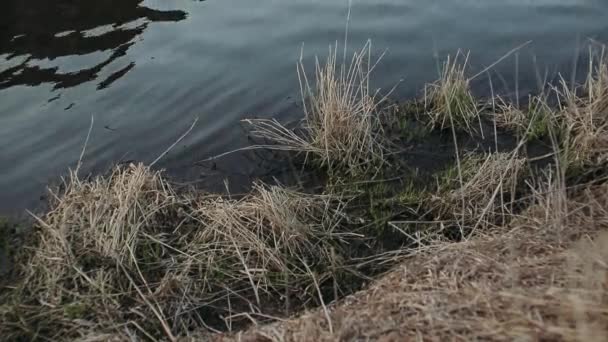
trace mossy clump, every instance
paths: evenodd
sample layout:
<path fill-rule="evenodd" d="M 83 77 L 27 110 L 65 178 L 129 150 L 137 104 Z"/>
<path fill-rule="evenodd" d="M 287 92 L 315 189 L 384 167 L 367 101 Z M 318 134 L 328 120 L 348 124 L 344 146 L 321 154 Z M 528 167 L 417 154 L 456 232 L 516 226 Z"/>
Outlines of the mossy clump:
<path fill-rule="evenodd" d="M 470 81 L 466 76 L 466 67 L 468 63 L 468 55 L 464 56 L 464 62 L 460 64 L 459 59 L 461 55 L 459 52 L 453 60 L 449 57 L 443 65 L 439 79 L 434 83 L 427 85 L 425 89 L 425 100 L 430 127 L 443 129 L 448 128 L 452 128 L 468 132 L 472 134 L 476 131 L 474 127 L 474 121 L 480 119 L 480 112 L 475 99 L 471 92 Z"/>
<path fill-rule="evenodd" d="M 518 137 L 531 141 L 549 137 L 551 133 L 560 135 L 556 112 L 548 104 L 545 96 L 529 96 L 528 104 L 526 108 L 520 109 L 511 104 L 507 104 L 503 103 L 499 105 L 499 109 L 493 116 L 498 126 L 514 131 Z"/>

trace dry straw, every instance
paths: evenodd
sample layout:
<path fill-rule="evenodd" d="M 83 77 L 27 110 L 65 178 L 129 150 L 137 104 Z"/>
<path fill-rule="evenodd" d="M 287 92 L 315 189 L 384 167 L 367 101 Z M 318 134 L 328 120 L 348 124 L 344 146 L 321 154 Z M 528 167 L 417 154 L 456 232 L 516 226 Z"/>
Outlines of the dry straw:
<path fill-rule="evenodd" d="M 569 87 L 563 79 L 557 91 L 563 104 L 561 110 L 558 114 L 563 126 L 562 128 L 567 151 L 568 160 L 573 163 L 582 164 L 603 162 L 607 160 L 608 146 L 608 59 L 605 52 L 605 46 L 600 48 L 590 49 L 590 55 L 587 79 L 582 87 Z"/>
<path fill-rule="evenodd" d="M 439 80 L 425 87 L 425 105 L 430 121 L 430 126 L 443 129 L 452 127 L 459 128 L 471 133 L 475 132 L 474 121 L 479 119 L 480 114 L 475 100 L 470 89 L 470 79 L 466 77 L 466 71 L 469 59 L 469 54 L 463 55 L 459 51 L 454 58 L 448 57 L 442 67 Z M 460 58 L 464 58 L 464 62 L 460 62 Z"/>
<path fill-rule="evenodd" d="M 535 204 L 509 225 L 470 240 L 459 243 L 441 243 L 422 249 L 406 258 L 391 272 L 375 282 L 367 289 L 334 306 L 330 313 L 333 331 L 328 330 L 327 319 L 321 309 L 285 322 L 253 328 L 245 332 L 218 340 L 227 342 L 235 340 L 306 341 L 362 340 L 397 341 L 419 340 L 432 341 L 458 340 L 511 341 L 604 341 L 608 333 L 608 298 L 606 294 L 608 227 L 608 189 L 606 185 L 586 187 L 575 195 L 569 195 L 562 181 L 551 175 L 535 193 Z"/>
<path fill-rule="evenodd" d="M 328 58 L 323 66 L 317 58 L 314 85 L 309 82 L 302 57 L 298 64 L 298 74 L 305 115 L 302 125 L 302 134 L 293 131 L 274 120 L 245 120 L 253 126 L 253 134 L 258 137 L 267 139 L 274 144 L 265 147 L 276 149 L 303 152 L 331 171 L 341 170 L 352 173 L 361 173 L 378 166 L 384 161 L 385 147 L 383 141 L 383 136 L 378 114 L 382 103 L 386 100 L 388 95 L 379 99 L 378 93 L 370 92 L 369 79 L 375 65 L 370 63 L 371 55 L 371 43 L 370 41 L 359 51 L 355 52 L 349 63 L 344 60 L 340 65 L 337 54 L 338 48 L 337 44 L 330 48 Z"/>
<path fill-rule="evenodd" d="M 60 192 L 54 193 L 49 212 L 38 220 L 33 241 L 19 260 L 23 283 L 6 297 L 1 311 L 0 335 L 9 339 L 42 337 L 53 340 L 112 335 L 128 338 L 135 336 L 173 340 L 178 336 L 187 336 L 192 329 L 204 327 L 213 330 L 210 321 L 220 321 L 222 314 L 228 329 L 239 322 L 238 314 L 262 315 L 285 304 L 279 297 L 315 298 L 318 286 L 346 271 L 346 263 L 341 246 L 360 237 L 343 230 L 343 203 L 338 197 L 304 194 L 281 187 L 255 184 L 253 191 L 240 199 L 176 192 L 160 173 L 141 165 L 118 166 L 108 176 L 82 180 L 73 171 Z M 307 301 L 292 299 L 292 311 L 302 307 Z"/>

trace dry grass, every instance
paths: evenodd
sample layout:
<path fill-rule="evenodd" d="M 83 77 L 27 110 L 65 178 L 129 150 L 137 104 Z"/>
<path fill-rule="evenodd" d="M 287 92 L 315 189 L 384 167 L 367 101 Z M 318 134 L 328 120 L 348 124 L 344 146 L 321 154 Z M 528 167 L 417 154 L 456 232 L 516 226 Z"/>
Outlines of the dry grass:
<path fill-rule="evenodd" d="M 146 315 L 164 327 L 159 329 L 170 336 L 162 311 L 153 298 L 152 288 L 157 287 L 162 275 L 150 277 L 160 265 L 164 248 L 157 246 L 152 239 L 165 240 L 168 227 L 167 217 L 182 204 L 168 185 L 163 182 L 159 174 L 144 167 L 132 165 L 118 168 L 107 178 L 99 177 L 90 181 L 80 180 L 75 172 L 71 173 L 61 192 L 53 194 L 51 209 L 44 217 L 39 219 L 33 242 L 27 249 L 20 266 L 23 274 L 23 282 L 13 295 L 14 302 L 2 312 L 4 324 L 0 329 L 3 336 L 11 338 L 23 338 L 64 339 L 82 337 L 94 331 L 108 329 L 113 326 L 113 330 L 138 331 L 147 335 L 146 328 L 122 308 L 127 302 L 131 302 L 133 310 L 141 315 Z M 149 279 L 144 279 L 142 271 L 147 275 Z"/>
<path fill-rule="evenodd" d="M 224 325 L 228 330 L 251 317 L 262 318 L 274 310 L 297 310 L 316 297 L 319 285 L 345 271 L 345 258 L 340 247 L 344 242 L 359 237 L 341 230 L 343 203 L 334 197 L 309 195 L 274 186 L 256 185 L 252 193 L 238 200 L 226 198 L 176 193 L 160 174 L 142 165 L 115 168 L 110 176 L 83 180 L 73 173 L 60 192 L 54 194 L 51 210 L 38 220 L 33 240 L 19 262 L 23 280 L 15 290 L 5 293 L 0 312 L 0 335 L 7 339 L 92 340 L 112 336 L 121 340 L 143 337 L 173 340 L 197 328 Z"/>
<path fill-rule="evenodd" d="M 591 46 L 589 53 L 588 75 L 583 85 L 569 84 L 562 78 L 559 85 L 553 88 L 547 96 L 535 97 L 531 96 L 527 108 L 520 109 L 499 100 L 499 111 L 493 115 L 498 126 L 514 130 L 521 136 L 530 139 L 551 136 L 555 143 L 561 146 L 560 152 L 571 166 L 580 167 L 600 164 L 608 160 L 608 58 L 605 52 L 605 47 Z M 555 97 L 560 105 L 557 109 L 552 109 L 546 101 L 548 97 Z"/>
<path fill-rule="evenodd" d="M 564 106 L 553 111 L 543 97 L 532 98 L 526 111 L 507 105 L 496 119 L 498 124 L 518 131 L 522 140 L 514 152 L 467 156 L 445 175 L 436 195 L 429 201 L 438 223 L 453 222 L 472 230 L 469 239 L 459 243 L 428 241 L 392 271 L 365 290 L 334 303 L 325 311 L 316 310 L 291 320 L 258 327 L 233 335 L 214 336 L 217 340 L 264 341 L 350 341 L 356 340 L 403 341 L 485 340 L 498 341 L 604 341 L 608 335 L 608 184 L 578 186 L 571 189 L 566 187 L 566 171 L 573 162 L 587 166 L 604 161 L 608 104 L 608 70 L 603 54 L 592 59 L 589 76 L 583 88 L 571 90 L 564 85 L 554 93 Z M 427 107 L 434 127 L 466 128 L 470 133 L 475 111 L 465 110 L 470 94 L 463 68 L 448 60 L 441 80 L 427 89 Z M 517 151 L 527 139 L 548 135 L 553 139 L 556 169 L 547 173 L 545 178 L 529 181 L 531 190 L 516 210 L 511 208 L 515 198 L 504 198 L 519 191 L 526 163 Z M 477 230 L 481 223 L 492 230 Z M 523 203 L 532 205 L 521 212 Z M 467 118 L 460 122 L 460 113 Z"/>
<path fill-rule="evenodd" d="M 547 186 L 556 191 L 540 194 L 536 204 L 509 227 L 490 235 L 479 236 L 466 242 L 451 244 L 440 243 L 424 248 L 367 289 L 347 298 L 331 307 L 329 316 L 333 327 L 333 333 L 329 332 L 326 317 L 316 310 L 289 321 L 260 327 L 232 336 L 219 336 L 216 340 L 265 341 L 354 341 L 366 340 L 389 341 L 466 341 L 477 340 L 500 341 L 603 341 L 608 334 L 607 256 L 608 238 L 608 185 L 590 187 L 570 197 L 562 186 L 552 181 Z M 555 212 L 560 212 L 561 221 L 555 226 Z"/>
<path fill-rule="evenodd" d="M 514 193 L 522 175 L 525 171 L 525 159 L 517 156 L 516 152 L 511 153 L 469 154 L 464 157 L 461 164 L 448 169 L 438 180 L 439 184 L 437 193 L 430 197 L 429 203 L 436 220 L 460 223 L 461 228 L 478 226 L 481 222 L 490 224 L 502 223 L 512 215 L 512 209 L 504 203 L 511 201 L 511 197 L 505 199 L 505 195 Z"/>
<path fill-rule="evenodd" d="M 494 115 L 494 119 L 498 127 L 506 128 L 514 131 L 521 137 L 531 140 L 541 138 L 549 135 L 551 130 L 555 128 L 555 121 L 557 116 L 554 110 L 548 104 L 545 96 L 529 96 L 527 108 L 523 109 L 518 108 L 512 104 L 508 104 L 499 98 L 495 99 L 498 103 L 498 110 Z"/>
<path fill-rule="evenodd" d="M 316 79 L 314 85 L 309 82 L 302 59 L 298 65 L 301 94 L 303 99 L 305 116 L 302 126 L 303 134 L 299 134 L 285 127 L 275 120 L 245 120 L 253 126 L 253 134 L 258 137 L 267 139 L 275 144 L 267 147 L 277 149 L 308 153 L 323 166 L 327 167 L 331 172 L 338 170 L 354 173 L 364 173 L 372 167 L 376 167 L 384 161 L 385 149 L 379 115 L 380 106 L 387 98 L 378 99 L 377 93 L 370 92 L 369 78 L 374 66 L 370 63 L 371 55 L 371 42 L 368 42 L 360 51 L 356 52 L 348 65 L 345 58 L 341 64 L 338 59 L 338 46 L 331 47 L 325 65 L 316 62 Z"/>
<path fill-rule="evenodd" d="M 562 78 L 561 86 L 556 91 L 563 102 L 563 106 L 558 114 L 563 126 L 565 146 L 568 159 L 571 163 L 578 164 L 600 163 L 608 160 L 608 58 L 605 52 L 605 46 L 598 49 L 590 49 L 589 72 L 586 81 L 582 87 L 569 87 Z"/>
<path fill-rule="evenodd" d="M 253 292 L 251 307 L 261 314 L 263 310 L 262 297 L 281 295 L 287 297 L 294 296 L 315 298 L 314 282 L 325 282 L 344 270 L 340 242 L 353 239 L 354 235 L 343 232 L 340 226 L 344 217 L 340 211 L 343 205 L 330 196 L 317 196 L 300 193 L 275 186 L 271 187 L 255 184 L 253 193 L 238 201 L 207 199 L 197 203 L 193 216 L 204 227 L 181 237 L 185 246 L 185 252 L 178 262 L 180 268 L 179 273 L 188 274 L 193 287 L 200 287 L 201 291 L 230 296 L 235 300 Z M 310 273 L 310 268 L 317 270 L 316 274 Z"/>
<path fill-rule="evenodd" d="M 462 129 L 470 133 L 475 132 L 474 121 L 479 119 L 480 114 L 475 100 L 470 89 L 470 81 L 466 76 L 466 69 L 469 57 L 468 54 L 463 56 L 459 51 L 453 59 L 449 56 L 444 63 L 441 71 L 439 80 L 434 83 L 427 85 L 425 89 L 425 104 L 432 128 L 449 128 Z M 464 63 L 459 62 L 459 58 L 464 58 Z"/>

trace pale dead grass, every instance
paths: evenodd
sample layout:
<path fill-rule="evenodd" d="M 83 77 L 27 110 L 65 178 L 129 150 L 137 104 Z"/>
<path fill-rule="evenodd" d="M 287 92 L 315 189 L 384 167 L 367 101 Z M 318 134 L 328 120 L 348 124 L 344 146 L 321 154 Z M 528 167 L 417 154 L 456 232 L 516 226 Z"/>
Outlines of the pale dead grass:
<path fill-rule="evenodd" d="M 608 298 L 607 294 L 608 256 L 606 249 L 608 245 L 608 185 L 589 187 L 574 196 L 568 196 L 564 188 L 555 180 L 547 187 L 556 191 L 543 193 L 538 202 L 509 227 L 457 244 L 440 243 L 421 250 L 367 289 L 344 299 L 330 308 L 330 319 L 335 333 L 329 333 L 326 317 L 315 311 L 289 321 L 255 328 L 234 336 L 216 336 L 216 340 L 265 341 L 468 341 L 476 340 L 501 341 L 604 341 L 608 333 Z"/>
<path fill-rule="evenodd" d="M 454 58 L 448 57 L 442 67 L 439 79 L 435 82 L 426 86 L 425 89 L 424 101 L 430 121 L 430 125 L 434 128 L 439 128 L 443 129 L 447 128 L 462 129 L 471 134 L 475 132 L 475 121 L 479 120 L 480 112 L 477 107 L 477 103 L 471 92 L 470 85 L 470 80 L 466 75 L 469 58 L 469 54 L 463 55 L 459 51 Z M 461 58 L 465 61 L 460 62 Z"/>
<path fill-rule="evenodd" d="M 270 313 L 301 309 L 318 297 L 318 285 L 347 271 L 342 246 L 361 237 L 343 230 L 342 202 L 336 197 L 304 194 L 277 186 L 255 185 L 253 191 L 240 199 L 175 191 L 159 172 L 140 164 L 116 167 L 109 176 L 83 180 L 73 171 L 61 190 L 53 193 L 49 212 L 38 219 L 33 238 L 20 259 L 19 270 L 23 280 L 12 291 L 4 293 L 0 313 L 0 335 L 7 339 L 81 340 L 131 340 L 135 338 L 174 340 L 179 336 L 187 336 L 193 329 L 229 329 L 251 319 L 268 319 Z"/>
<path fill-rule="evenodd" d="M 158 326 L 157 334 L 163 331 L 169 339 L 173 337 L 152 291 L 161 280 L 162 274 L 156 275 L 164 249 L 153 241 L 166 241 L 167 218 L 185 202 L 176 196 L 170 186 L 163 181 L 159 174 L 141 165 L 116 167 L 109 176 L 85 180 L 79 178 L 76 172 L 71 172 L 62 189 L 51 194 L 50 211 L 43 217 L 39 218 L 33 241 L 26 249 L 19 266 L 24 279 L 13 295 L 13 300 L 2 313 L 4 324 L 0 328 L 2 335 L 8 338 L 53 339 L 83 338 L 90 333 L 107 329 L 148 334 L 141 321 L 137 322 L 123 307 L 125 300 L 132 301 L 132 310 L 142 315 L 147 314 Z"/>
<path fill-rule="evenodd" d="M 181 237 L 185 253 L 178 258 L 178 273 L 187 274 L 192 287 L 218 295 L 235 300 L 251 292 L 249 306 L 254 309 L 252 314 L 263 313 L 264 306 L 263 299 L 272 296 L 315 298 L 314 283 L 332 279 L 337 273 L 346 271 L 340 243 L 359 238 L 354 234 L 345 232 L 340 228 L 344 218 L 341 211 L 344 204 L 329 196 L 303 194 L 280 187 L 255 184 L 253 192 L 241 200 L 207 199 L 197 202 L 192 215 L 205 229 L 197 229 Z M 310 268 L 315 269 L 317 273 L 311 273 Z"/>
<path fill-rule="evenodd" d="M 555 128 L 555 121 L 557 117 L 555 110 L 551 108 L 547 102 L 546 96 L 529 96 L 527 107 L 522 109 L 499 98 L 494 99 L 497 104 L 497 111 L 493 113 L 493 117 L 498 127 L 509 129 L 515 132 L 521 137 L 529 139 L 537 139 L 547 136 L 551 133 L 550 130 Z"/>
<path fill-rule="evenodd" d="M 512 198 L 506 194 L 514 194 L 520 180 L 525 174 L 525 158 L 518 157 L 516 152 L 502 153 L 478 154 L 472 153 L 465 155 L 461 163 L 446 171 L 442 178 L 438 180 L 439 184 L 437 193 L 433 194 L 428 202 L 436 220 L 455 222 L 469 228 L 481 221 L 496 224 L 499 218 L 505 219 L 512 216 L 513 212 L 506 203 L 511 202 Z"/>
<path fill-rule="evenodd" d="M 302 134 L 287 128 L 275 120 L 244 120 L 252 125 L 252 134 L 257 137 L 269 140 L 273 145 L 264 146 L 268 148 L 306 153 L 311 159 L 328 168 L 330 172 L 339 171 L 354 173 L 363 173 L 374 167 L 378 167 L 385 159 L 385 146 L 379 116 L 380 107 L 387 97 L 379 98 L 378 93 L 370 91 L 369 78 L 375 64 L 371 64 L 371 41 L 351 57 L 350 62 L 339 60 L 337 44 L 331 48 L 324 66 L 317 59 L 314 86 L 309 80 L 302 59 L 298 64 L 298 73 L 305 117 L 301 126 Z"/>
<path fill-rule="evenodd" d="M 498 98 L 498 111 L 493 115 L 498 126 L 516 131 L 523 137 L 532 139 L 546 136 L 550 136 L 561 145 L 561 153 L 571 166 L 580 167 L 596 165 L 608 161 L 608 57 L 605 50 L 605 46 L 592 46 L 589 51 L 588 74 L 583 85 L 569 84 L 562 78 L 558 86 L 553 86 L 550 92 L 540 97 L 531 97 L 526 109 L 518 108 L 511 104 L 506 104 Z M 556 99 L 559 104 L 558 108 L 551 108 L 547 102 L 549 97 Z"/>
<path fill-rule="evenodd" d="M 23 280 L 14 290 L 2 294 L 0 335 L 7 339 L 78 340 L 88 341 L 149 339 L 174 341 L 181 337 L 267 341 L 400 340 L 534 340 L 599 341 L 608 334 L 607 268 L 608 185 L 588 186 L 574 193 L 565 187 L 565 167 L 531 188 L 534 205 L 520 214 L 510 206 L 526 162 L 518 155 L 522 142 L 512 153 L 468 154 L 439 182 L 438 191 L 427 203 L 438 224 L 459 225 L 465 243 L 420 240 L 420 249 L 401 250 L 353 261 L 346 249 L 368 242 L 348 228 L 344 202 L 339 196 L 306 194 L 275 186 L 255 184 L 252 192 L 240 198 L 176 192 L 160 173 L 142 165 L 117 166 L 109 176 L 83 180 L 73 171 L 61 190 L 54 193 L 49 213 L 37 219 L 36 231 L 19 267 Z M 250 120 L 256 135 L 273 141 L 274 148 L 307 153 L 331 171 L 346 170 L 353 175 L 367 174 L 385 161 L 382 131 L 377 117 L 380 101 L 369 90 L 371 46 L 367 45 L 346 65 L 338 68 L 336 46 L 323 67 L 317 62 L 315 87 L 310 86 L 300 61 L 299 67 L 303 98 L 308 98 L 302 135 L 270 120 Z M 561 107 L 550 124 L 558 157 L 563 152 L 568 163 L 593 164 L 605 160 L 608 120 L 608 67 L 603 56 L 591 61 L 589 78 L 582 89 L 560 88 Z M 465 65 L 447 60 L 440 81 L 426 88 L 428 114 L 434 127 L 460 129 L 474 133 L 472 122 L 480 118 L 465 75 Z M 341 293 L 338 277 L 357 274 L 355 262 L 377 265 L 399 261 L 400 265 L 369 288 L 327 307 L 322 292 Z M 531 133 L 543 129 L 544 121 L 534 122 L 548 110 L 544 99 L 530 102 L 539 108 L 527 113 L 509 106 L 497 124 Z M 246 322 L 257 325 L 312 305 L 322 308 L 288 321 L 259 326 L 232 336 L 207 334 L 219 328 L 237 332 Z"/>
<path fill-rule="evenodd" d="M 608 160 L 608 59 L 604 46 L 590 49 L 590 56 L 587 79 L 582 87 L 569 87 L 563 79 L 560 87 L 556 90 L 562 100 L 563 105 L 558 115 L 563 123 L 564 137 L 568 159 L 571 163 L 580 164 L 600 163 Z"/>

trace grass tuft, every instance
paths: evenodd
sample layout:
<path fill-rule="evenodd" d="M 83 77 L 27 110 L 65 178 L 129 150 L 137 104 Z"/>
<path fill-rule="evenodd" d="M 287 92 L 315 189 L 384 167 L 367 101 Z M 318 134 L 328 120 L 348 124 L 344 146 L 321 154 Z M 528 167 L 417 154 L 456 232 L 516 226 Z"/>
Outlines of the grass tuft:
<path fill-rule="evenodd" d="M 314 298 L 318 287 L 348 271 L 343 246 L 360 236 L 343 231 L 342 201 L 336 197 L 304 194 L 277 186 L 255 185 L 253 192 L 239 199 L 176 192 L 161 174 L 141 165 L 117 166 L 109 176 L 83 180 L 73 171 L 61 191 L 53 194 L 49 212 L 38 220 L 33 242 L 27 246 L 19 261 L 22 280 L 14 291 L 9 291 L 2 299 L 0 335 L 8 339 L 34 339 L 38 336 L 53 340 L 86 338 L 95 335 L 116 334 L 126 339 L 136 336 L 157 339 L 175 340 L 176 336 L 187 336 L 193 328 L 229 329 L 243 323 L 244 318 L 277 310 L 296 310 L 308 304 L 307 296 Z M 289 304 L 284 301 L 296 294 Z"/>
<path fill-rule="evenodd" d="M 559 113 L 559 117 L 563 125 L 565 148 L 567 152 L 567 160 L 574 165 L 603 163 L 608 160 L 608 58 L 605 51 L 605 47 L 590 50 L 589 70 L 586 81 L 582 87 L 569 87 L 562 78 L 561 85 L 557 91 L 564 104 Z"/>
<path fill-rule="evenodd" d="M 338 64 L 338 46 L 330 47 L 328 58 L 323 66 L 317 59 L 314 86 L 309 82 L 302 59 L 298 65 L 301 94 L 304 102 L 305 117 L 302 126 L 303 134 L 296 133 L 274 120 L 245 120 L 253 126 L 253 136 L 266 139 L 276 144 L 270 148 L 308 153 L 323 167 L 327 167 L 330 173 L 340 172 L 354 174 L 365 174 L 371 169 L 376 168 L 384 162 L 385 147 L 379 116 L 379 107 L 387 98 L 378 99 L 377 93 L 370 92 L 369 78 L 374 66 L 370 64 L 371 44 L 369 41 L 362 49 L 354 54 L 349 64 Z"/>
<path fill-rule="evenodd" d="M 552 129 L 556 128 L 556 115 L 554 111 L 547 102 L 545 96 L 531 96 L 530 94 L 527 108 L 523 109 L 517 108 L 512 104 L 508 104 L 501 100 L 496 98 L 500 104 L 498 106 L 499 110 L 494 114 L 494 118 L 498 126 L 512 130 L 520 137 L 527 139 L 529 141 L 549 136 Z"/>
<path fill-rule="evenodd" d="M 496 223 L 498 217 L 507 217 L 512 213 L 505 203 L 504 194 L 514 193 L 525 168 L 525 159 L 516 156 L 512 153 L 494 153 L 485 155 L 481 154 L 469 154 L 464 157 L 460 165 L 455 165 L 442 173 L 438 179 L 438 189 L 436 194 L 430 197 L 430 205 L 436 219 L 455 222 L 462 224 L 469 227 L 482 219 L 486 222 Z M 459 177 L 459 167 L 461 178 Z"/>
<path fill-rule="evenodd" d="M 461 129 L 470 133 L 475 132 L 474 125 L 474 121 L 479 119 L 480 114 L 475 100 L 470 89 L 470 81 L 465 75 L 469 57 L 469 54 L 463 56 L 459 51 L 453 59 L 449 56 L 442 66 L 439 80 L 434 83 L 427 85 L 425 89 L 425 104 L 430 121 L 430 125 L 434 128 L 452 128 Z M 464 62 L 460 63 L 459 58 L 464 58 Z"/>
<path fill-rule="evenodd" d="M 608 333 L 608 299 L 606 292 L 608 230 L 608 189 L 606 185 L 587 187 L 570 194 L 558 178 L 547 178 L 543 186 L 536 190 L 534 197 L 536 203 L 516 220 L 499 231 L 489 232 L 467 241 L 456 243 L 437 242 L 413 251 L 403 259 L 399 266 L 372 284 L 365 290 L 334 306 L 330 314 L 333 331 L 328 330 L 325 316 L 318 310 L 285 322 L 257 327 L 236 336 L 225 336 L 221 341 L 236 341 L 256 338 L 271 341 L 326 341 L 367 339 L 395 341 L 424 339 L 430 341 L 463 340 L 512 341 L 604 341 Z M 549 219 L 555 224 L 547 225 L 545 213 L 552 214 L 559 211 L 560 220 Z"/>

